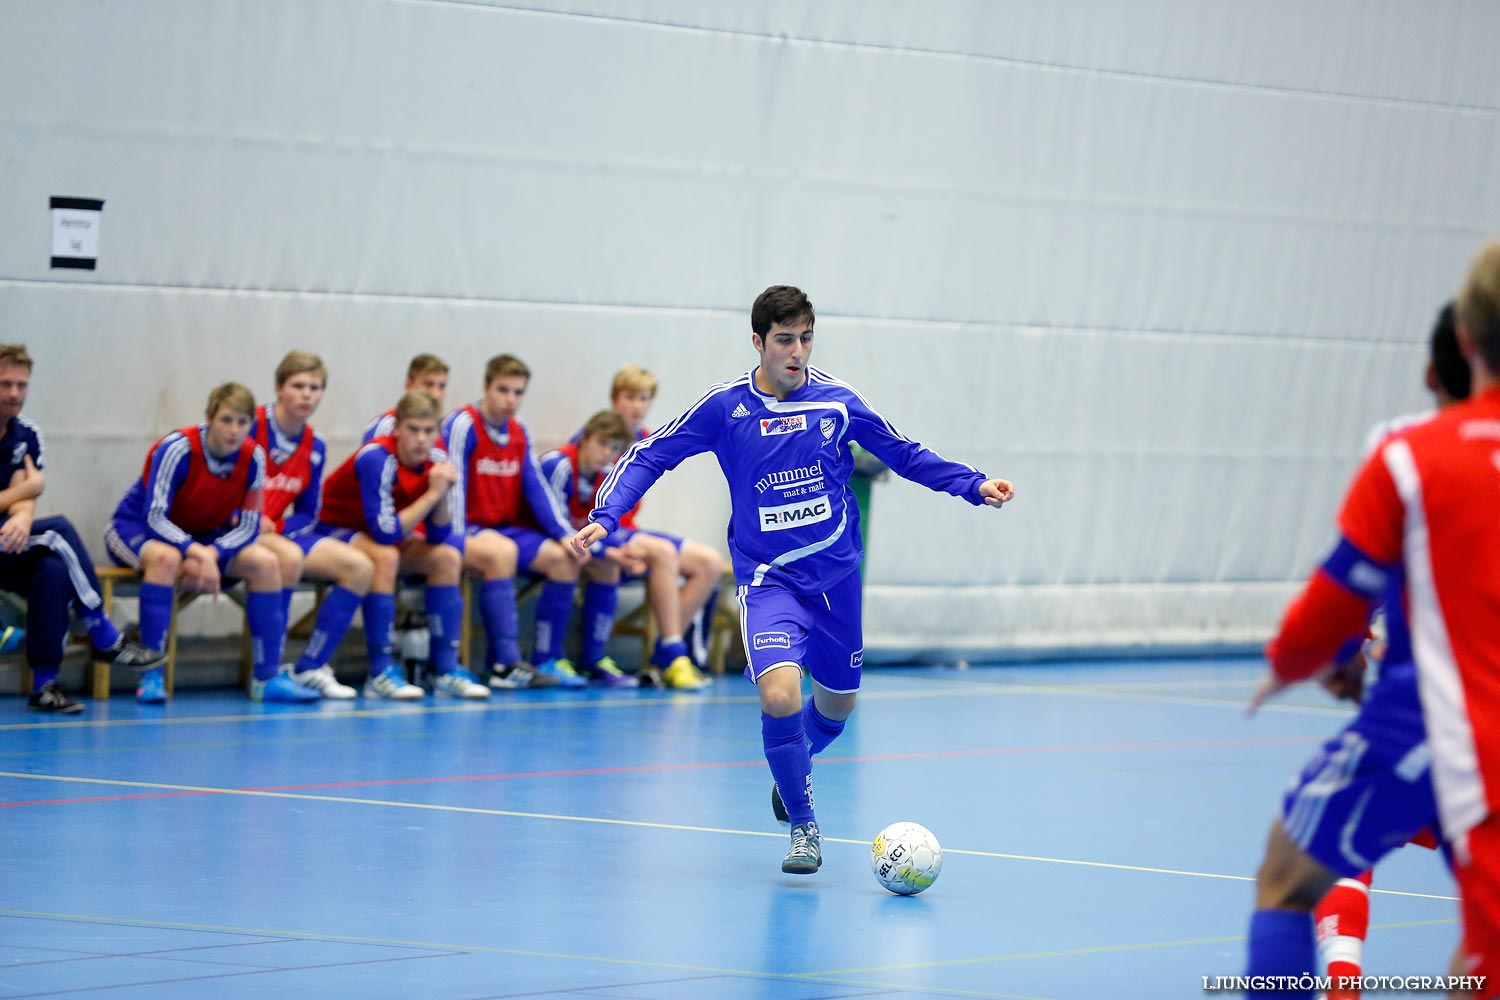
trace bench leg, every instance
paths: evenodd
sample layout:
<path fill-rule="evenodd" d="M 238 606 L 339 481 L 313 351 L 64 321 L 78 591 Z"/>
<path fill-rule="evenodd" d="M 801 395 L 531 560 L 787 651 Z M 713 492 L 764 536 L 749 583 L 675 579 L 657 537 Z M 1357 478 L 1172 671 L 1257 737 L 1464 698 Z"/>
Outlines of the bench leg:
<path fill-rule="evenodd" d="M 182 599 L 174 597 L 170 619 L 166 655 L 163 665 L 165 690 L 169 698 L 173 695 L 175 687 L 175 665 L 177 650 L 177 631 L 176 626 L 179 607 Z"/>
<path fill-rule="evenodd" d="M 459 665 L 465 669 L 469 669 L 473 631 L 472 617 L 473 613 L 473 578 L 467 574 L 461 574 L 462 616 L 460 627 L 458 658 Z"/>

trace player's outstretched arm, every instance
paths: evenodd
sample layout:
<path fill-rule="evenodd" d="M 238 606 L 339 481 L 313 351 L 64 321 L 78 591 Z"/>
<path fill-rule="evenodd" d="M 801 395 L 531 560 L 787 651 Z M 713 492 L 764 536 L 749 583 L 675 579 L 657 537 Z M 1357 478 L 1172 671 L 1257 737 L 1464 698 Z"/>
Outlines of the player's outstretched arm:
<path fill-rule="evenodd" d="M 606 537 L 608 533 L 603 525 L 591 522 L 579 530 L 570 541 L 571 546 L 575 554 L 582 554 L 586 556 L 591 546 Z"/>
<path fill-rule="evenodd" d="M 1001 479 L 992 479 L 981 483 L 979 487 L 979 493 L 985 505 L 1000 508 L 1004 503 L 1013 499 L 1015 495 L 1014 484 L 1007 480 Z"/>

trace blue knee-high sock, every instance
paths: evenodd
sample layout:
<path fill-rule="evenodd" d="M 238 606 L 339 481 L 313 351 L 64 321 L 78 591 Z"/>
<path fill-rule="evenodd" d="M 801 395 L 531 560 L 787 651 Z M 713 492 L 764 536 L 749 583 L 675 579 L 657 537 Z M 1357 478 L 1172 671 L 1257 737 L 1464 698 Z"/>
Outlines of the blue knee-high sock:
<path fill-rule="evenodd" d="M 803 715 L 799 712 L 784 718 L 777 718 L 762 712 L 762 727 L 764 751 L 774 780 L 785 804 L 792 824 L 814 822 L 814 815 L 811 785 L 811 756 L 808 750 L 803 724 Z"/>
<path fill-rule="evenodd" d="M 590 582 L 585 586 L 583 606 L 584 627 L 583 660 L 586 665 L 592 665 L 604 656 L 606 645 L 613 629 L 618 600 L 618 589 L 616 584 Z"/>
<path fill-rule="evenodd" d="M 537 663 L 562 657 L 569 618 L 571 614 L 575 584 L 571 582 L 547 581 L 544 585 L 536 610 L 536 626 L 533 658 Z"/>
<path fill-rule="evenodd" d="M 451 673 L 457 665 L 462 612 L 462 598 L 458 585 L 429 585 L 425 591 L 425 604 L 428 620 L 431 653 L 433 666 L 440 675 Z"/>
<path fill-rule="evenodd" d="M 290 618 L 291 606 L 295 589 L 294 587 L 283 588 L 281 593 L 282 603 L 282 617 L 284 622 L 290 627 Z"/>
<path fill-rule="evenodd" d="M 803 726 L 811 756 L 818 754 L 834 741 L 845 729 L 845 721 L 841 720 L 837 721 L 828 719 L 817 710 L 813 699 L 809 698 L 805 703 L 802 712 Z"/>
<path fill-rule="evenodd" d="M 282 614 L 282 595 L 280 591 L 268 592 L 252 592 L 247 595 L 246 614 L 252 642 L 253 667 L 255 679 L 264 681 L 272 678 L 279 672 L 281 655 L 285 634 L 285 620 Z"/>
<path fill-rule="evenodd" d="M 1315 928 L 1312 913 L 1288 910 L 1268 909 L 1256 911 L 1252 916 L 1248 940 L 1248 954 L 1246 972 L 1247 976 L 1285 976 L 1292 977 L 1313 976 L 1316 966 Z M 1246 991 L 1246 1000 L 1311 1000 L 1316 990 Z"/>
<path fill-rule="evenodd" d="M 360 606 L 363 597 L 341 586 L 335 586 L 329 591 L 320 607 L 313 632 L 296 666 L 298 672 L 314 670 L 326 665 L 351 624 L 354 613 Z"/>
<path fill-rule="evenodd" d="M 365 597 L 362 603 L 363 613 L 363 624 L 368 650 L 370 676 L 374 677 L 393 665 L 393 634 L 396 612 L 396 599 L 394 594 L 372 593 Z"/>
<path fill-rule="evenodd" d="M 139 591 L 139 627 L 141 644 L 148 649 L 159 652 L 166 650 L 168 633 L 173 607 L 174 595 L 173 586 L 143 582 Z"/>
<path fill-rule="evenodd" d="M 515 586 L 514 578 L 486 580 L 480 588 L 480 607 L 481 617 L 486 631 L 488 652 L 491 665 L 501 667 L 517 662 L 521 658 L 518 643 L 518 631 Z"/>

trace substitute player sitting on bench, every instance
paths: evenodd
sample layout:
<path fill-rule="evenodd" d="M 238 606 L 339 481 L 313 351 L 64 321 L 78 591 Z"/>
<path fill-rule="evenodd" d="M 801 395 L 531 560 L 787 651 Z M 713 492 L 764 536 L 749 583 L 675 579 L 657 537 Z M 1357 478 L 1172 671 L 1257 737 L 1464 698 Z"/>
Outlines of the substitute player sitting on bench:
<path fill-rule="evenodd" d="M 373 574 L 372 560 L 351 545 L 317 528 L 327 444 L 308 422 L 321 401 L 327 381 L 326 367 L 318 356 L 304 351 L 291 351 L 276 368 L 277 400 L 273 406 L 258 408 L 252 435 L 267 457 L 267 474 L 259 544 L 277 555 L 283 587 L 283 616 L 287 621 L 295 585 L 304 577 L 334 583 L 320 606 L 310 639 L 293 669 L 292 679 L 330 699 L 355 699 L 357 690 L 338 681 L 328 663 L 368 592 Z"/>
<path fill-rule="evenodd" d="M 174 584 L 196 593 L 218 594 L 227 578 L 243 579 L 247 585 L 246 614 L 252 641 L 254 675 L 249 692 L 255 701 L 312 701 L 320 696 L 279 671 L 285 627 L 278 560 L 269 550 L 253 544 L 259 536 L 265 457 L 249 434 L 256 406 L 252 392 L 239 383 L 226 383 L 211 391 L 206 408 L 207 424 L 176 429 L 159 440 L 148 451 L 141 476 L 133 482 L 120 501 L 106 530 L 106 546 L 116 563 L 143 571 L 140 599 L 140 641 L 150 649 L 164 649 L 174 607 Z M 136 695 L 142 703 L 162 703 L 168 698 L 161 667 L 152 667 L 143 674 Z"/>
<path fill-rule="evenodd" d="M 319 523 L 332 537 L 348 542 L 371 559 L 375 571 L 363 608 L 371 672 L 364 688 L 366 696 L 410 701 L 424 697 L 423 689 L 408 682 L 401 667 L 394 663 L 392 632 L 395 620 L 398 574 L 419 574 L 426 577 L 425 599 L 436 675 L 435 692 L 465 699 L 486 699 L 490 692 L 456 661 L 463 607 L 458 583 L 462 558 L 459 550 L 445 543 L 455 524 L 450 490 L 459 477 L 451 464 L 433 454 L 438 424 L 438 403 L 425 393 L 409 392 L 397 403 L 393 433 L 367 442 L 327 477 Z"/>

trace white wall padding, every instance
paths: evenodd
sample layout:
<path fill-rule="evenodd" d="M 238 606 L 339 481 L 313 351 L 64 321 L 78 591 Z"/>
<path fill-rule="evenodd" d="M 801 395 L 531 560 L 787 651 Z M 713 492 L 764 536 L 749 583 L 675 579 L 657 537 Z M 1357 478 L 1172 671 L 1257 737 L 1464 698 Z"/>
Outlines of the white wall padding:
<path fill-rule="evenodd" d="M 1500 187 L 1492 182 L 1500 139 L 1499 9 L 1493 4 L 1270 0 L 1250 6 L 1181 0 L 698 3 L 678 0 L 500 3 L 454 0 L 54 0 L 0 4 L 0 337 L 28 342 L 38 360 L 28 412 L 48 434 L 48 512 L 69 511 L 93 539 L 155 436 L 197 418 L 209 388 L 232 377 L 269 396 L 274 363 L 293 346 L 320 352 L 333 374 L 319 425 L 342 458 L 366 418 L 394 402 L 409 355 L 431 349 L 454 364 L 454 403 L 477 396 L 484 359 L 508 349 L 537 372 L 523 412 L 541 443 L 556 444 L 603 404 L 613 369 L 634 360 L 660 376 L 659 423 L 709 383 L 751 367 L 747 307 L 768 283 L 799 283 L 819 307 L 816 362 L 859 387 L 899 428 L 942 452 L 1018 482 L 1019 501 L 997 514 L 899 483 L 876 486 L 866 614 L 870 645 L 893 655 L 1258 643 L 1331 537 L 1333 513 L 1369 423 L 1425 404 L 1420 379 L 1427 328 L 1477 244 L 1500 228 Z M 643 521 L 722 545 L 728 499 L 713 461 L 674 472 L 648 499 Z M 98 270 L 49 271 L 49 196 L 105 199 Z"/>

